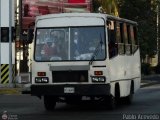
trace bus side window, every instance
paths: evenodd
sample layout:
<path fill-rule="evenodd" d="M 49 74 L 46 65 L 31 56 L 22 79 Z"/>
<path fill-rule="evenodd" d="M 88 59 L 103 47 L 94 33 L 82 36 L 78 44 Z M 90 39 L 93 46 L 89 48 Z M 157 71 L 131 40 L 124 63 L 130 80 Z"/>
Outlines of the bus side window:
<path fill-rule="evenodd" d="M 131 26 L 130 30 L 132 30 L 130 32 L 132 45 L 132 52 L 135 53 L 138 48 L 138 44 L 137 35 L 137 28 L 135 26 Z"/>
<path fill-rule="evenodd" d="M 124 24 L 124 32 L 125 46 L 125 51 L 126 55 L 131 55 L 132 53 L 132 48 L 130 36 L 130 25 Z"/>
<path fill-rule="evenodd" d="M 108 41 L 109 45 L 108 43 L 109 51 L 109 58 L 111 58 L 117 55 L 118 54 L 117 43 L 116 45 L 116 40 L 115 35 L 116 37 L 115 28 L 115 22 L 113 21 L 109 21 L 107 22 L 108 32 Z"/>
<path fill-rule="evenodd" d="M 118 53 L 121 55 L 125 53 L 124 39 L 123 32 L 124 34 L 123 29 L 123 24 L 118 22 L 116 24 L 116 40 L 118 44 Z"/>

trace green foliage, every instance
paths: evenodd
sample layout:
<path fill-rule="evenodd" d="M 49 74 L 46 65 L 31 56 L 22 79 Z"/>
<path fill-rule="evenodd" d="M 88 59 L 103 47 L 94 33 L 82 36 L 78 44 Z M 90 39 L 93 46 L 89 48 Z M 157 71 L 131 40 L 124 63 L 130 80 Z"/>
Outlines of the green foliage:
<path fill-rule="evenodd" d="M 155 68 L 155 73 L 160 74 L 160 62 Z"/>
<path fill-rule="evenodd" d="M 144 59 L 147 54 L 150 57 L 154 56 L 156 54 L 157 46 L 157 26 L 156 26 L 157 4 L 160 4 L 160 0 L 93 0 L 93 5 L 94 11 L 98 12 L 97 11 L 99 6 L 107 6 L 104 8 L 107 10 L 111 8 L 109 6 L 115 3 L 117 7 L 117 3 L 118 4 L 119 14 L 120 17 L 132 20 L 138 22 L 138 35 L 141 52 L 141 58 Z M 160 12 L 160 8 L 159 6 L 159 10 Z M 160 18 L 159 16 L 159 20 L 160 22 Z M 160 25 L 159 28 L 160 30 Z M 103 5 L 102 4 L 103 2 Z"/>
<path fill-rule="evenodd" d="M 115 0 L 93 0 L 93 11 L 95 12 L 99 12 L 98 9 L 100 6 L 101 8 L 101 12 L 113 15 L 118 16 L 118 14 L 117 1 Z"/>
<path fill-rule="evenodd" d="M 141 66 L 141 73 L 145 75 L 147 75 L 151 74 L 151 68 L 150 64 L 146 63 L 142 63 Z"/>
<path fill-rule="evenodd" d="M 98 9 L 101 5 L 100 1 L 98 0 L 93 0 L 93 12 L 97 13 L 98 11 L 99 13 Z"/>

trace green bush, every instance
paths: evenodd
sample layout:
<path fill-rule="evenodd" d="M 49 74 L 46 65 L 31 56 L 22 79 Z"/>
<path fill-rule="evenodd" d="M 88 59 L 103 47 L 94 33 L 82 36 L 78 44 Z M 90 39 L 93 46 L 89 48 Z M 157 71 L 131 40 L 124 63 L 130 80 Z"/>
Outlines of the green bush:
<path fill-rule="evenodd" d="M 151 74 L 151 65 L 148 63 L 142 63 L 141 66 L 141 73 L 145 75 L 147 75 Z"/>
<path fill-rule="evenodd" d="M 156 74 L 160 74 L 160 62 L 155 68 L 155 72 Z"/>

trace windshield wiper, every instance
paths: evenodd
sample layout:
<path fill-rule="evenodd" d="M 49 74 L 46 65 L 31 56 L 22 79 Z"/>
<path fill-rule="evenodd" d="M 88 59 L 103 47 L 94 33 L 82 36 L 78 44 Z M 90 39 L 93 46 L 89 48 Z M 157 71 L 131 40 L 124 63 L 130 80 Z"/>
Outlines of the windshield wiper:
<path fill-rule="evenodd" d="M 98 55 L 100 50 L 99 47 L 101 47 L 101 51 L 102 51 L 102 47 L 103 43 L 101 33 L 100 35 L 100 41 L 97 46 L 94 52 L 93 53 L 93 54 L 90 61 L 89 60 L 89 65 L 92 65 L 93 61 L 94 61 L 96 56 Z"/>

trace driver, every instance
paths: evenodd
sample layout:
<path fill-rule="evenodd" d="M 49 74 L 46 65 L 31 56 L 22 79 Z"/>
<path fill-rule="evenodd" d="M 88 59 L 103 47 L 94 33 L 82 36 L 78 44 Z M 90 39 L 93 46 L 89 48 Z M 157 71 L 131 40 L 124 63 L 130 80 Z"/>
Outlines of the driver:
<path fill-rule="evenodd" d="M 55 42 L 51 41 L 48 39 L 43 47 L 44 55 L 45 57 L 50 58 L 57 55 L 57 48 L 55 44 Z"/>

